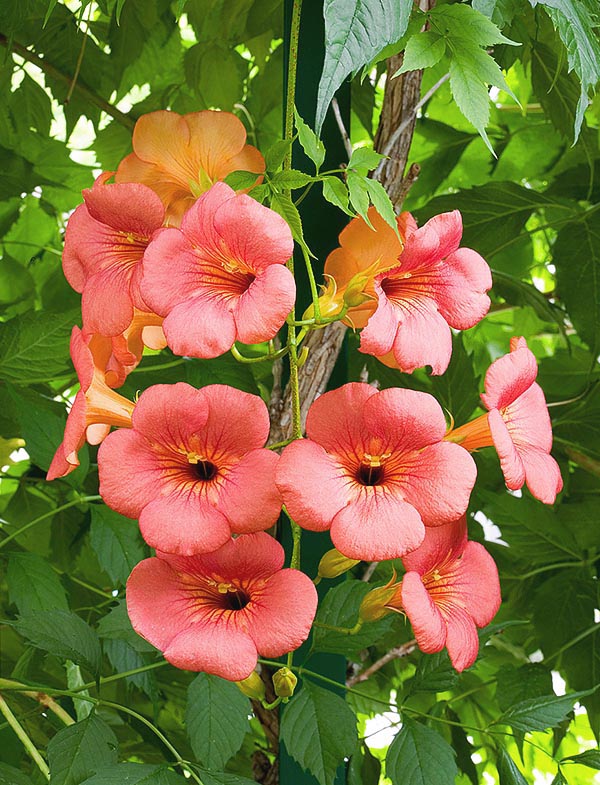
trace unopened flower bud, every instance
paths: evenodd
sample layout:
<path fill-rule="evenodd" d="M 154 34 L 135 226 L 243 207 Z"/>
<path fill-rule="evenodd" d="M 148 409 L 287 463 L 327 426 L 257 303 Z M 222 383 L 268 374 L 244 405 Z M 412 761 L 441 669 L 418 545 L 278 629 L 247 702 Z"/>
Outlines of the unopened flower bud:
<path fill-rule="evenodd" d="M 250 675 L 250 676 L 243 680 L 235 682 L 242 693 L 248 697 L 255 700 L 261 701 L 265 699 L 265 685 L 259 674 L 254 670 Z"/>
<path fill-rule="evenodd" d="M 320 578 L 334 578 L 341 575 L 360 562 L 359 560 L 351 559 L 340 553 L 337 549 L 333 548 L 325 553 L 320 561 L 318 569 L 318 574 Z"/>
<path fill-rule="evenodd" d="M 395 574 L 394 577 L 387 585 L 373 589 L 364 597 L 359 610 L 359 618 L 365 621 L 375 621 L 382 618 L 395 609 L 389 606 L 395 603 L 400 590 L 400 584 L 395 584 Z"/>
<path fill-rule="evenodd" d="M 368 301 L 375 299 L 374 294 L 366 292 L 366 288 L 372 281 L 372 277 L 364 273 L 358 273 L 351 279 L 343 292 L 343 300 L 348 308 L 358 307 Z"/>
<path fill-rule="evenodd" d="M 279 697 L 286 698 L 291 697 L 294 693 L 295 688 L 297 684 L 297 678 L 291 670 L 284 666 L 274 673 L 272 678 L 275 694 Z"/>
<path fill-rule="evenodd" d="M 331 276 L 327 276 L 327 282 L 325 286 L 321 288 L 321 293 L 318 300 L 321 318 L 331 318 L 342 312 L 344 308 L 343 296 L 343 292 L 338 292 L 335 279 Z M 303 315 L 303 320 L 314 319 L 315 315 L 314 305 L 310 304 Z"/>

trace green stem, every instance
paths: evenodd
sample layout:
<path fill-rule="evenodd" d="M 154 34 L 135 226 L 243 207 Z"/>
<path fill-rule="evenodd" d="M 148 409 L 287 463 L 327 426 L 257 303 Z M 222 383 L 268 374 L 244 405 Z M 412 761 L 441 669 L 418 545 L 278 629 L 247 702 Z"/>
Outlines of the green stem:
<path fill-rule="evenodd" d="M 298 56 L 298 47 L 302 4 L 302 0 L 294 0 L 292 14 L 290 33 L 290 43 L 288 65 L 286 102 L 285 114 L 284 139 L 289 140 L 293 139 L 295 94 Z M 292 159 L 291 145 L 290 148 L 284 159 L 283 167 L 284 171 L 291 169 Z"/>
<path fill-rule="evenodd" d="M 0 694 L 0 711 L 23 745 L 27 752 L 44 776 L 46 780 L 50 781 L 50 774 L 48 766 L 26 732 L 10 709 L 3 696 Z"/>
<path fill-rule="evenodd" d="M 100 678 L 100 684 L 101 686 L 105 684 L 120 680 L 124 678 L 160 668 L 169 664 L 166 660 L 161 660 L 161 661 L 153 663 L 127 671 L 118 673 L 111 676 Z M 72 691 L 77 692 L 84 691 L 96 687 L 96 681 L 81 685 L 81 686 Z"/>
<path fill-rule="evenodd" d="M 11 534 L 0 542 L 0 550 L 8 543 L 32 527 L 45 520 L 52 517 L 58 513 L 74 506 L 84 504 L 93 501 L 101 500 L 101 496 L 97 495 L 93 495 L 89 496 L 84 496 L 56 508 L 42 515 L 26 524 Z"/>
<path fill-rule="evenodd" d="M 238 362 L 245 363 L 257 363 L 269 360 L 275 360 L 285 356 L 288 352 L 288 346 L 284 347 L 278 351 L 269 353 L 255 357 L 246 357 L 240 353 L 236 346 L 234 344 L 230 350 L 232 355 Z"/>
<path fill-rule="evenodd" d="M 316 282 L 308 249 L 305 243 L 303 242 L 300 244 L 308 276 L 316 323 L 320 323 L 321 317 L 318 288 Z"/>

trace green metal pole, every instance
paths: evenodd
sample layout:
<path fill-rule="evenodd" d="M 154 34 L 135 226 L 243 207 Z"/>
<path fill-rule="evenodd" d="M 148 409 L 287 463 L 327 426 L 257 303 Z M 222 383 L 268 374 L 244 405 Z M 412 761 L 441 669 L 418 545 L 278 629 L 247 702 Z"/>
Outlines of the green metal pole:
<path fill-rule="evenodd" d="M 324 52 L 323 0 L 303 0 L 300 34 L 296 97 L 296 106 L 303 119 L 314 128 L 318 84 L 322 71 Z M 319 260 L 313 265 L 317 281 L 321 281 L 324 261 L 328 254 L 338 243 L 338 235 L 348 221 L 339 210 L 323 200 L 321 186 L 315 186 L 299 206 L 307 243 Z M 321 555 L 332 547 L 327 535 L 304 531 L 302 539 L 302 570 L 312 576 L 316 575 Z M 323 125 L 322 138 L 328 152 L 324 168 L 338 168 L 347 158 L 341 135 L 331 109 Z M 281 744 L 280 749 L 280 785 L 317 785 L 316 778 L 302 770 Z M 311 657 L 310 668 L 339 682 L 345 682 L 346 662 L 342 655 L 318 654 Z M 295 265 L 298 290 L 298 313 L 302 313 L 310 301 L 310 290 L 302 258 L 298 257 Z M 350 86 L 347 82 L 338 92 L 337 97 L 345 126 L 349 129 L 350 113 Z M 293 151 L 293 166 L 308 172 L 314 171 L 313 165 L 305 155 L 297 142 Z M 286 33 L 284 61 L 287 65 L 289 47 L 289 33 L 293 0 L 285 0 L 284 8 Z M 335 370 L 335 386 L 343 384 L 347 377 L 345 359 L 343 355 Z M 294 662 L 300 665 L 309 648 L 308 642 L 295 654 Z M 343 785 L 346 781 L 345 771 L 341 766 L 334 785 Z M 287 553 L 291 552 L 291 535 L 287 531 L 282 541 Z M 327 581 L 319 587 L 322 594 L 334 584 Z"/>

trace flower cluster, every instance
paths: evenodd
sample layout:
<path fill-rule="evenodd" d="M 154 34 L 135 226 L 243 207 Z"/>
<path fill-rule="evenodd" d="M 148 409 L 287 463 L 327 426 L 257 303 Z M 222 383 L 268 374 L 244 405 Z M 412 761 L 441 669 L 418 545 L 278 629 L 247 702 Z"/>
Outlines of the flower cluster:
<path fill-rule="evenodd" d="M 209 111 L 182 116 L 161 110 L 142 117 L 134 128 L 133 151 L 116 169 L 100 176 L 68 221 L 63 262 L 66 279 L 82 296 L 82 328 L 72 328 L 71 353 L 80 385 L 48 475 L 49 480 L 75 470 L 84 440 L 98 445 L 100 493 L 111 509 L 139 521 L 140 533 L 157 554 L 135 566 L 127 585 L 127 603 L 133 627 L 177 666 L 243 681 L 252 674 L 259 656 L 276 657 L 294 650 L 308 637 L 318 604 L 314 582 L 298 569 L 284 569 L 284 550 L 267 531 L 279 520 L 283 505 L 297 527 L 329 534 L 336 549 L 335 575 L 362 560 L 403 559 L 407 574 L 368 595 L 361 611 L 364 620 L 397 610 L 410 618 L 419 647 L 429 653 L 446 647 L 458 671 L 474 663 L 478 647 L 476 628 L 488 624 L 500 605 L 497 567 L 482 545 L 467 540 L 466 512 L 477 473 L 471 451 L 494 444 L 509 488 L 527 486 L 537 498 L 551 504 L 563 484 L 552 456 L 550 424 L 534 357 L 521 338 L 487 371 L 484 416 L 448 432 L 444 411 L 432 395 L 408 389 L 378 389 L 365 383 L 351 383 L 321 395 L 309 408 L 305 438 L 296 438 L 280 452 L 266 448 L 271 422 L 263 399 L 226 385 L 157 384 L 141 392 L 135 404 L 115 391 L 140 362 L 145 346 L 189 357 L 216 358 L 241 343 L 256 344 L 274 339 L 295 305 L 295 279 L 286 264 L 294 249 L 290 227 L 276 212 L 222 182 L 229 173 L 242 168 L 260 178 L 265 166 L 260 152 L 247 144 L 244 127 L 233 114 Z M 451 329 L 469 329 L 487 314 L 492 276 L 486 263 L 475 251 L 460 246 L 463 225 L 458 211 L 436 216 L 419 229 L 408 212 L 398 216 L 396 232 L 371 207 L 368 219 L 353 218 L 325 265 L 327 286 L 302 323 L 322 327 L 314 313 L 361 329 L 361 349 L 408 372 L 424 366 L 443 374 L 451 358 Z"/>

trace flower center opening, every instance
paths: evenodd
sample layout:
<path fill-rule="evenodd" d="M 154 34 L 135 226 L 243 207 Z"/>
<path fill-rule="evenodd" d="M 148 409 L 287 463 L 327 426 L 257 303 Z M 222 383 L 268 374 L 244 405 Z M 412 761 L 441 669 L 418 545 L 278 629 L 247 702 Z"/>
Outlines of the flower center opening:
<path fill-rule="evenodd" d="M 250 601 L 250 596 L 244 591 L 240 589 L 226 591 L 225 600 L 225 608 L 229 610 L 240 610 L 246 607 Z"/>
<path fill-rule="evenodd" d="M 216 465 L 207 460 L 199 460 L 192 465 L 197 478 L 204 481 L 208 481 L 214 478 L 218 471 Z"/>
<path fill-rule="evenodd" d="M 361 463 L 357 473 L 357 479 L 362 485 L 369 486 L 374 486 L 379 484 L 383 481 L 384 473 L 384 467 L 381 465 L 374 465 Z"/>

